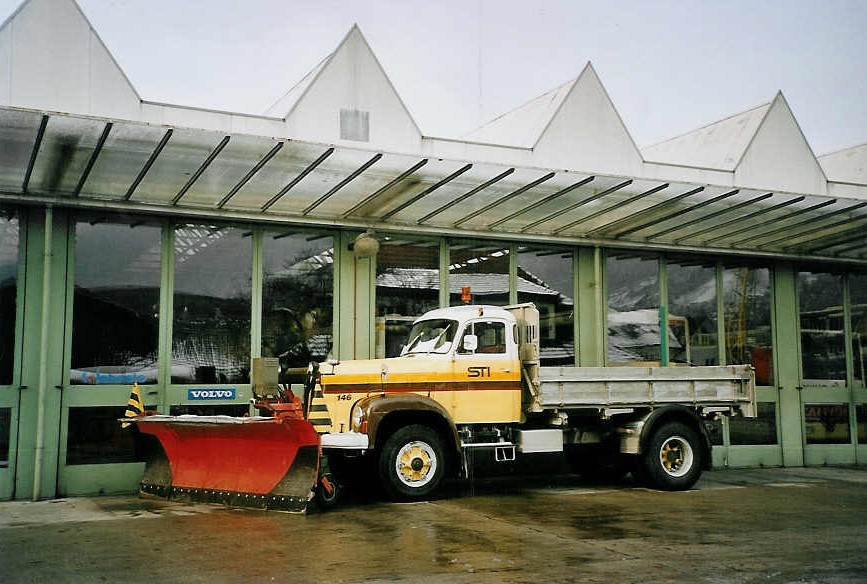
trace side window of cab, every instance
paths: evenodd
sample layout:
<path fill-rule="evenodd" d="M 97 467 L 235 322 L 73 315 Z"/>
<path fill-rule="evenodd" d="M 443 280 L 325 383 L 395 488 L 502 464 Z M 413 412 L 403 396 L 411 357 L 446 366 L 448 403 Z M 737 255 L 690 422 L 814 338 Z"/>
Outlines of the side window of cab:
<path fill-rule="evenodd" d="M 493 321 L 477 321 L 471 323 L 465 328 L 463 336 L 457 350 L 458 354 L 506 354 L 506 327 L 503 322 Z"/>

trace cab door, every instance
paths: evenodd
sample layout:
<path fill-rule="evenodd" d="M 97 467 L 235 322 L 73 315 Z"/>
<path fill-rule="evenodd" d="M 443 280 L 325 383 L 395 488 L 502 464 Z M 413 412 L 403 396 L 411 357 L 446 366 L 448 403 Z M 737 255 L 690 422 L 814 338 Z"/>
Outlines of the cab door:
<path fill-rule="evenodd" d="M 456 348 L 455 359 L 455 374 L 466 381 L 466 390 L 455 393 L 454 416 L 456 423 L 510 422 L 519 420 L 520 414 L 521 375 L 513 324 L 499 319 L 478 319 L 468 323 Z M 474 340 L 467 343 L 468 338 Z"/>

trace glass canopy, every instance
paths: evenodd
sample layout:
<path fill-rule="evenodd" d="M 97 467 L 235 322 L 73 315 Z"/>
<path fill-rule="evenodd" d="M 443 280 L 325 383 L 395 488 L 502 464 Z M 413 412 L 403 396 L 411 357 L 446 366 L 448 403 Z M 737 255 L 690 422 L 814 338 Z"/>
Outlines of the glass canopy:
<path fill-rule="evenodd" d="M 0 202 L 47 204 L 146 213 L 233 218 L 292 224 L 324 224 L 357 228 L 385 228 L 415 233 L 446 233 L 456 236 L 482 236 L 525 241 L 584 244 L 833 260 L 867 264 L 867 201 L 657 180 L 431 158 L 275 138 L 0 107 Z"/>

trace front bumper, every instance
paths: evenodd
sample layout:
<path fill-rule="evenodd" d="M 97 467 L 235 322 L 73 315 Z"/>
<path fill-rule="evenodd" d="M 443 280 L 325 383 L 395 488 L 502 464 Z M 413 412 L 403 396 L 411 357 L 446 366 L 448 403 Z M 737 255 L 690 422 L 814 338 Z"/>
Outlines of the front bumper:
<path fill-rule="evenodd" d="M 325 450 L 329 449 L 350 450 L 367 450 L 369 447 L 369 435 L 356 432 L 344 432 L 342 433 L 329 433 L 321 435 L 320 439 L 321 447 Z"/>

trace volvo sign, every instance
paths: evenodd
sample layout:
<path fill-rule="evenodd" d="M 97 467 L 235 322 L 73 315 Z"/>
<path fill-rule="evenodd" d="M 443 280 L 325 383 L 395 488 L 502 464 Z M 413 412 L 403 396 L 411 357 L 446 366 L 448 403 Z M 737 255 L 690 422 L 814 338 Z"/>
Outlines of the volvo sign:
<path fill-rule="evenodd" d="M 187 393 L 188 400 L 199 401 L 224 400 L 234 400 L 236 397 L 236 388 L 229 388 L 227 389 L 189 389 Z"/>

